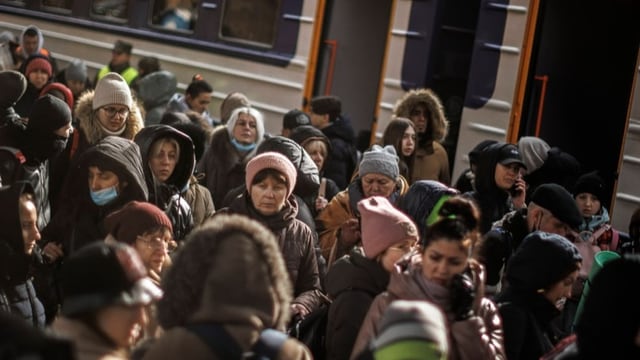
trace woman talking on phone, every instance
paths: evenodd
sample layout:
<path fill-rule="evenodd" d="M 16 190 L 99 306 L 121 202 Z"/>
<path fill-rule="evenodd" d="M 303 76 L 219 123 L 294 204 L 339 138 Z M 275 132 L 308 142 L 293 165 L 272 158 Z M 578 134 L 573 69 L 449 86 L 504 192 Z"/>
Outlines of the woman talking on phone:
<path fill-rule="evenodd" d="M 369 309 L 359 333 L 351 355 L 354 360 L 367 348 L 369 341 L 377 335 L 382 315 L 391 302 L 397 300 L 425 300 L 437 305 L 446 315 L 450 341 L 450 359 L 505 359 L 502 326 L 498 311 L 494 303 L 484 297 L 484 271 L 481 265 L 471 258 L 472 249 L 480 237 L 477 227 L 479 222 L 479 212 L 471 200 L 456 196 L 444 202 L 440 209 L 433 209 L 441 217 L 425 232 L 424 247 L 420 254 L 400 262 L 391 276 L 387 291 L 377 296 Z"/>
<path fill-rule="evenodd" d="M 516 145 L 502 142 L 498 142 L 484 148 L 479 154 L 474 186 L 476 190 L 464 194 L 476 202 L 481 212 L 480 231 L 482 235 L 490 230 L 493 222 L 500 220 L 507 212 L 525 207 L 526 184 L 522 177 L 522 171 L 526 168 Z"/>

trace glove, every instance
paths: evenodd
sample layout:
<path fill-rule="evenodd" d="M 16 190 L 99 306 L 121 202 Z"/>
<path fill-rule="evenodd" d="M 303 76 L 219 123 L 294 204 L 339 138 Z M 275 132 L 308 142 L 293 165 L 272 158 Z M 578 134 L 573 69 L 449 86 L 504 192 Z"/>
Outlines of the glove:
<path fill-rule="evenodd" d="M 470 276 L 464 273 L 460 274 L 456 274 L 452 279 L 450 287 L 450 297 L 451 307 L 455 317 L 454 321 L 462 321 L 467 319 L 473 315 L 473 305 L 475 297 L 475 290 L 473 282 Z"/>

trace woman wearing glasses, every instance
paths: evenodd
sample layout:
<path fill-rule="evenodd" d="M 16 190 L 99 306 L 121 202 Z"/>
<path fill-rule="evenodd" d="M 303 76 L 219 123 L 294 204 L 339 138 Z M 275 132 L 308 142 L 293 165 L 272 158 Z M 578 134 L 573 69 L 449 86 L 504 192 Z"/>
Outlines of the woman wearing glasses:
<path fill-rule="evenodd" d="M 67 189 L 77 189 L 79 185 L 68 174 L 84 152 L 107 136 L 118 136 L 129 140 L 133 140 L 138 131 L 144 127 L 143 115 L 141 108 L 133 99 L 129 86 L 122 76 L 116 73 L 109 73 L 97 83 L 94 91 L 87 91 L 78 99 L 75 114 L 76 118 L 72 124 L 74 128 L 78 129 L 69 140 L 65 151 L 55 160 L 52 171 L 51 193 L 55 199 L 64 200 L 63 196 Z"/>
<path fill-rule="evenodd" d="M 257 110 L 246 105 L 233 111 L 226 126 L 217 127 L 212 134 L 211 144 L 198 164 L 197 170 L 205 175 L 203 183 L 210 191 L 214 204 L 220 208 L 226 206 L 223 201 L 228 192 L 232 189 L 243 183 L 245 175 L 245 168 L 248 161 L 255 156 L 258 145 L 262 142 L 265 132 L 262 114 Z"/>
<path fill-rule="evenodd" d="M 105 227 L 109 234 L 105 241 L 109 242 L 116 241 L 126 243 L 135 249 L 147 271 L 148 276 L 159 288 L 161 284 L 161 274 L 170 261 L 169 253 L 175 246 L 171 221 L 163 211 L 153 204 L 145 202 L 132 201 L 117 211 L 110 214 L 105 220 Z M 160 328 L 156 320 L 156 306 L 146 306 L 147 320 L 141 339 L 154 338 L 160 334 Z"/>

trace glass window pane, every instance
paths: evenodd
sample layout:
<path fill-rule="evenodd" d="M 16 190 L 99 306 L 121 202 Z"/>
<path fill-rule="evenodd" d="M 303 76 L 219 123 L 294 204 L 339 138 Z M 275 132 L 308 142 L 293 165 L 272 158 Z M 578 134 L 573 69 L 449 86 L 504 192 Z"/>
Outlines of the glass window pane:
<path fill-rule="evenodd" d="M 161 0 L 157 1 L 154 1 L 153 10 L 153 15 L 151 20 L 152 24 L 170 30 L 189 31 L 189 32 L 193 31 L 197 17 L 197 0 Z"/>
<path fill-rule="evenodd" d="M 264 46 L 272 46 L 275 41 L 276 27 L 280 6 L 280 0 L 227 0 L 224 4 L 221 33 L 222 37 L 245 41 Z"/>
<path fill-rule="evenodd" d="M 126 0 L 94 0 L 91 7 L 92 15 L 118 19 L 120 20 L 128 18 L 128 9 Z"/>
<path fill-rule="evenodd" d="M 65 10 L 71 10 L 73 5 L 73 0 L 42 0 L 42 5 L 46 7 L 55 8 Z"/>

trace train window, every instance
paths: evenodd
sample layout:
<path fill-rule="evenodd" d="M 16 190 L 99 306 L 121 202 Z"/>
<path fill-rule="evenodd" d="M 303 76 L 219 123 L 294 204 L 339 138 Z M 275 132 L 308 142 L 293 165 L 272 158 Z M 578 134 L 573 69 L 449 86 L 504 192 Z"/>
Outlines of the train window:
<path fill-rule="evenodd" d="M 161 27 L 165 29 L 174 30 L 193 31 L 197 17 L 197 0 L 162 0 L 160 1 L 154 1 L 152 17 L 151 21 L 153 25 Z"/>
<path fill-rule="evenodd" d="M 42 6 L 50 8 L 60 10 L 64 10 L 68 11 L 72 9 L 73 4 L 73 0 L 42 0 Z"/>
<path fill-rule="evenodd" d="M 224 7 L 222 16 L 221 37 L 230 40 L 238 40 L 251 43 L 262 46 L 272 47 L 275 41 L 276 33 L 276 26 L 280 9 L 281 0 L 229 0 L 224 2 Z"/>
<path fill-rule="evenodd" d="M 97 16 L 115 20 L 126 20 L 128 16 L 128 9 L 126 0 L 95 0 L 92 2 L 91 13 L 93 16 Z"/>

